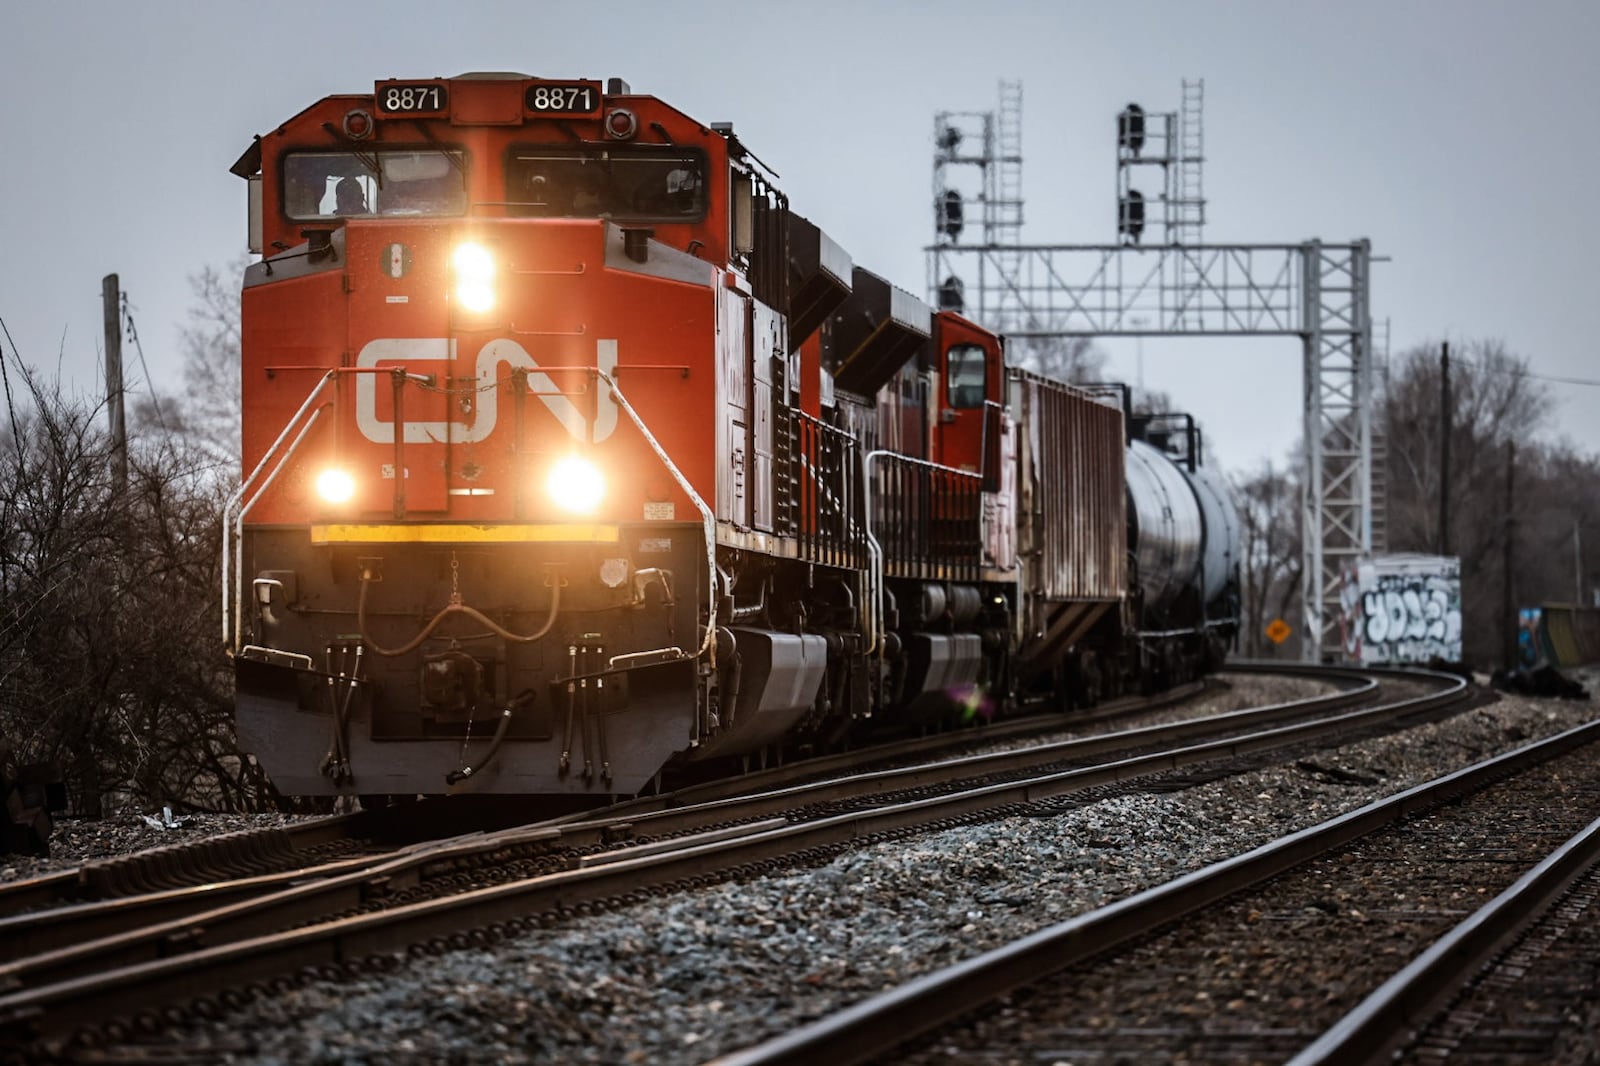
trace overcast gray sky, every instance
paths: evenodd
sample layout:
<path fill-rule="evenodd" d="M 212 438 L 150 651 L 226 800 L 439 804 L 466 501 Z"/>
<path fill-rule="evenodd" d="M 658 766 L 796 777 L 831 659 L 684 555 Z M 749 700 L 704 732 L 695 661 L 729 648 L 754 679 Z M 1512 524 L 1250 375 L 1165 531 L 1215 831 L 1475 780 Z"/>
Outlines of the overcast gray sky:
<path fill-rule="evenodd" d="M 1584 0 L 1290 3 L 1118 2 L 586 2 L 271 3 L 14 3 L 0 22 L 0 313 L 22 359 L 83 394 L 100 389 L 101 276 L 115 270 L 130 296 L 154 391 L 170 396 L 181 388 L 179 330 L 191 301 L 188 276 L 243 252 L 246 185 L 226 170 L 252 138 L 329 93 L 369 91 L 374 80 L 506 69 L 547 77 L 621 77 L 705 122 L 732 121 L 747 144 L 778 173 L 792 203 L 867 266 L 923 296 L 934 112 L 995 108 L 999 78 L 1024 81 L 1025 241 L 1102 243 L 1114 239 L 1114 115 L 1130 100 L 1156 111 L 1177 109 L 1181 78 L 1204 77 L 1208 243 L 1370 239 L 1389 262 L 1374 267 L 1373 310 L 1397 353 L 1428 338 L 1502 339 L 1543 374 L 1600 380 L 1600 212 L 1584 183 L 1600 171 L 1600 3 Z M 1223 463 L 1232 469 L 1283 456 L 1300 431 L 1300 358 L 1295 340 L 1205 341 L 1154 338 L 1143 341 L 1143 378 L 1201 416 Z M 1556 384 L 1555 430 L 1600 453 L 1600 388 Z M 1134 378 L 1136 344 L 1110 341 L 1113 373 Z"/>

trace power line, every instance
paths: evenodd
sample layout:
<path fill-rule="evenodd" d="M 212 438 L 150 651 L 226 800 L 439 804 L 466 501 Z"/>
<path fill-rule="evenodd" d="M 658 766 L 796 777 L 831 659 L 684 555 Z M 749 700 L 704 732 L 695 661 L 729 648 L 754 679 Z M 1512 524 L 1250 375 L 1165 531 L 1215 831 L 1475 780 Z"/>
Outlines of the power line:
<path fill-rule="evenodd" d="M 14 442 L 19 460 L 24 453 L 15 415 L 15 405 L 3 350 L 0 348 L 0 380 L 4 386 L 4 391 Z M 0 317 L 0 329 L 11 348 L 14 357 L 18 359 L 20 366 L 20 356 L 17 351 L 16 346 L 2 317 Z"/>
<path fill-rule="evenodd" d="M 1547 382 L 1594 387 L 1600 387 L 1600 379 L 1579 378 L 1542 374 L 1520 366 L 1495 366 L 1487 365 L 1477 358 L 1454 355 L 1453 362 L 1469 365 L 1482 372 L 1527 377 Z"/>
<path fill-rule="evenodd" d="M 138 354 L 147 387 L 150 392 L 156 421 L 164 433 L 169 429 L 165 424 L 160 405 L 136 329 L 127 292 L 121 292 L 122 310 L 126 325 L 126 331 Z"/>
<path fill-rule="evenodd" d="M 1600 380 L 1565 377 L 1541 374 L 1530 371 L 1513 371 L 1513 373 L 1520 373 L 1543 381 L 1584 386 L 1600 387 Z"/>

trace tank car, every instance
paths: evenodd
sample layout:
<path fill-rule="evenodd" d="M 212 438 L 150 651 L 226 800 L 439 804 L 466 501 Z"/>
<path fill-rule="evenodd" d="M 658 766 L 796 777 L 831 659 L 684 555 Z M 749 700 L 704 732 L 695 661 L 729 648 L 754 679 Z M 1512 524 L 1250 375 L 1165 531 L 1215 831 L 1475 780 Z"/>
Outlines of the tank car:
<path fill-rule="evenodd" d="M 1134 613 L 1141 618 L 1142 654 L 1138 669 L 1143 688 L 1161 688 L 1218 667 L 1237 634 L 1240 600 L 1238 579 L 1239 521 L 1226 487 L 1217 474 L 1202 463 L 1202 437 L 1190 415 L 1131 415 L 1127 460 L 1129 544 L 1136 572 Z"/>
<path fill-rule="evenodd" d="M 866 268 L 798 212 L 729 125 L 706 125 L 622 83 L 474 73 L 453 78 L 380 80 L 370 92 L 324 98 L 255 140 L 232 169 L 248 181 L 253 263 L 242 289 L 243 476 L 224 523 L 223 637 L 235 664 L 237 732 L 283 793 L 308 795 L 473 792 L 599 798 L 642 791 L 662 775 L 829 747 L 871 728 L 918 728 L 1036 700 L 1081 701 L 1200 670 L 1222 630 L 1208 537 L 1227 539 L 1226 522 L 1162 530 L 1145 497 L 1158 490 L 1197 512 L 1196 473 L 1147 456 L 1136 474 L 1124 410 L 1091 393 L 1006 366 L 1001 338 L 952 312 L 935 310 Z"/>

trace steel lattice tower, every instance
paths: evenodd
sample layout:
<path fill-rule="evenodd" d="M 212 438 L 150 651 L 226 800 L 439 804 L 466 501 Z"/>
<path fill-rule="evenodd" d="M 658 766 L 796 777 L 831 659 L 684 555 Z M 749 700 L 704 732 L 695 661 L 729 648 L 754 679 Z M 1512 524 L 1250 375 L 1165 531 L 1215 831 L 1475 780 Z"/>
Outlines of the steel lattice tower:
<path fill-rule="evenodd" d="M 1342 571 L 1382 543 L 1383 518 L 1374 501 L 1374 384 L 1370 303 L 1371 242 L 1203 245 L 1203 81 L 1184 82 L 1181 111 L 1144 116 L 1144 138 L 1136 151 L 1118 123 L 1118 209 L 1140 176 L 1160 168 L 1160 194 L 1145 198 L 1145 226 L 1161 228 L 1163 244 L 1126 243 L 1103 245 L 1021 244 L 1020 84 L 1001 82 L 999 112 L 941 112 L 936 115 L 933 175 L 935 239 L 926 249 L 929 299 L 1013 337 L 1294 336 L 1302 341 L 1304 464 L 1302 494 L 1303 657 L 1311 661 L 1341 657 L 1337 612 Z M 968 204 L 981 211 L 982 240 L 971 241 Z"/>

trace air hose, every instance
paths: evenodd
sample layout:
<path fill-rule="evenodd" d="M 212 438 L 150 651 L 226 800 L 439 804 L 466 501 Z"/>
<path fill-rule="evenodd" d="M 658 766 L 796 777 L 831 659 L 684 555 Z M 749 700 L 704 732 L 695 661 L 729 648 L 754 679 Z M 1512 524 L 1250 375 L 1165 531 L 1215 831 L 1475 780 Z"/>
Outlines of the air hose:
<path fill-rule="evenodd" d="M 513 715 L 517 708 L 532 703 L 536 696 L 532 689 L 528 689 L 520 693 L 501 711 L 500 718 L 490 744 L 483 757 L 476 766 L 466 765 L 445 775 L 446 785 L 455 785 L 487 767 L 498 752 L 507 733 Z"/>

